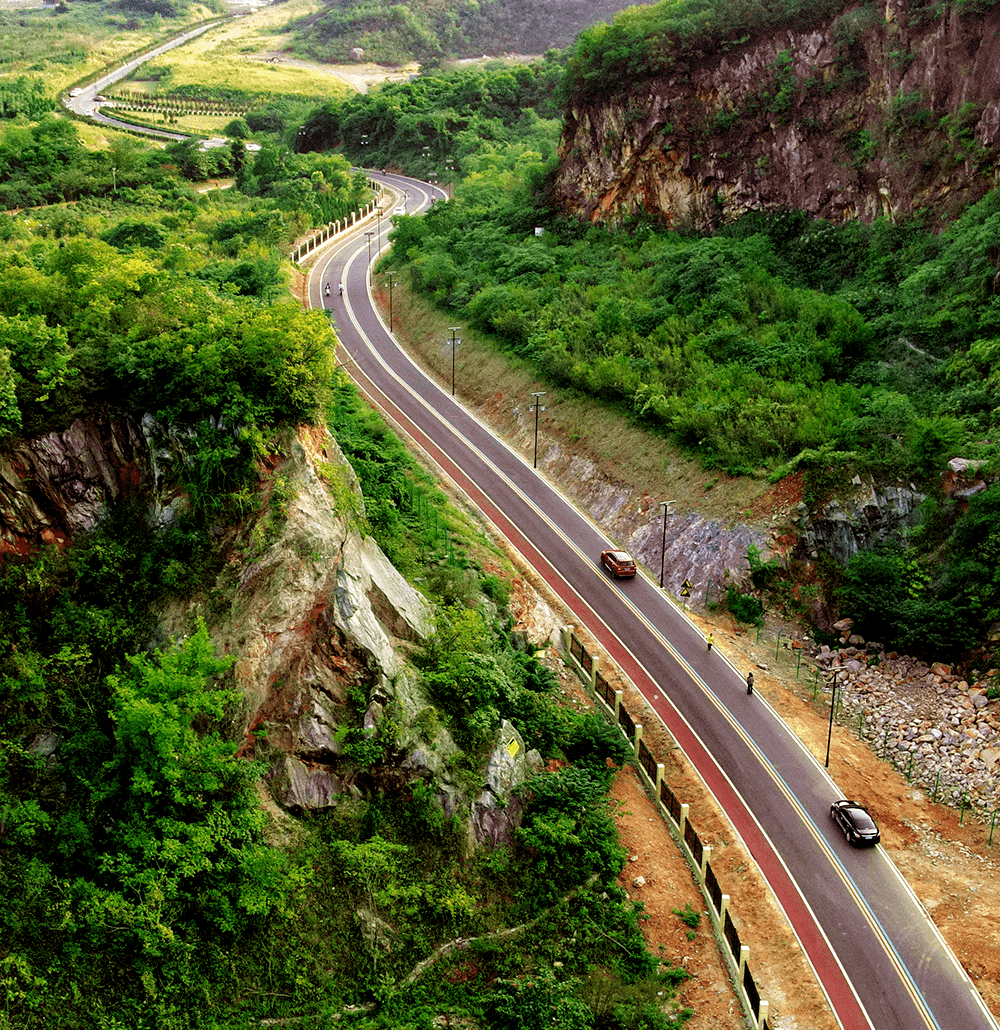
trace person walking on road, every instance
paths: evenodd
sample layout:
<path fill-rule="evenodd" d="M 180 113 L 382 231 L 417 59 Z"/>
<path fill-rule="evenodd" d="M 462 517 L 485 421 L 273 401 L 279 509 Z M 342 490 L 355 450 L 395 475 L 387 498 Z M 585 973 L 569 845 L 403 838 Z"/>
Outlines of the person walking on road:
<path fill-rule="evenodd" d="M 707 638 L 707 652 L 711 652 L 713 645 L 713 636 L 710 632 Z"/>
<path fill-rule="evenodd" d="M 752 696 L 753 692 L 754 675 L 753 675 L 752 671 L 748 673 L 746 681 L 747 685 L 747 694 Z"/>

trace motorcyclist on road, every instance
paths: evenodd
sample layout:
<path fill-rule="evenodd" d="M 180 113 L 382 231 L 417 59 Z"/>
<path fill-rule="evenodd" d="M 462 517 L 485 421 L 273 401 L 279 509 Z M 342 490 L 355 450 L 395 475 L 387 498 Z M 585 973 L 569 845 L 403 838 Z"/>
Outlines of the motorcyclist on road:
<path fill-rule="evenodd" d="M 342 297 L 343 296 L 344 290 L 344 286 L 343 282 L 339 282 L 339 293 Z"/>
<path fill-rule="evenodd" d="M 324 292 L 325 297 L 330 295 L 330 284 L 326 282 Z"/>

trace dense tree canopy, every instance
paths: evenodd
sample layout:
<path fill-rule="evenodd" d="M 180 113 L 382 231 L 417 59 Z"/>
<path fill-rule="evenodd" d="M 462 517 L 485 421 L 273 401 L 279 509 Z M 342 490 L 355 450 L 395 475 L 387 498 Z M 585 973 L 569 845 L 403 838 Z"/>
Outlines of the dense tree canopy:
<path fill-rule="evenodd" d="M 314 112 L 299 129 L 295 146 L 300 150 L 340 149 L 356 162 L 368 168 L 389 165 L 405 167 L 411 173 L 450 179 L 453 173 L 468 171 L 470 160 L 485 149 L 516 144 L 544 147 L 546 157 L 553 153 L 557 126 L 556 91 L 563 75 L 557 57 L 532 65 L 487 64 L 483 67 L 445 74 L 424 75 L 408 82 L 386 84 L 369 94 L 358 94 L 342 102 L 325 104 Z"/>

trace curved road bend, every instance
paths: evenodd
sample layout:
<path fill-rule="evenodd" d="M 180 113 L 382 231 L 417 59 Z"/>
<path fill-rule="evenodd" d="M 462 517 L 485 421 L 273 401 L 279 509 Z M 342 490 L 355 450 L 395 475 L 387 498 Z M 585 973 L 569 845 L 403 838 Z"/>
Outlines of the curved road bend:
<path fill-rule="evenodd" d="M 702 636 L 658 587 L 644 575 L 620 583 L 609 580 L 594 558 L 609 542 L 555 488 L 432 381 L 428 380 L 398 348 L 372 304 L 367 285 L 367 244 L 363 227 L 320 255 L 310 280 L 310 305 L 323 307 L 322 282 L 345 282 L 345 297 L 329 297 L 350 372 L 362 390 L 439 464 L 559 595 L 643 693 L 721 803 L 774 890 L 824 988 L 841 1025 L 849 1030 L 999 1030 L 978 994 L 911 891 L 881 848 L 861 852 L 850 848 L 828 818 L 829 803 L 841 794 L 823 769 L 758 694 L 748 698 L 740 671 L 715 651 L 707 653 Z M 384 176 L 388 186 L 409 191 L 411 212 L 422 209 L 442 191 L 399 176 Z M 392 226 L 382 219 L 383 237 Z"/>
<path fill-rule="evenodd" d="M 108 126 L 141 134 L 178 141 L 191 138 L 190 134 L 150 128 L 118 120 L 100 113 L 100 105 L 95 98 L 111 84 L 129 76 L 144 63 L 199 36 L 224 22 L 217 20 L 196 27 L 130 60 L 81 89 L 80 93 L 74 97 L 64 96 L 64 102 L 69 109 L 79 115 Z"/>

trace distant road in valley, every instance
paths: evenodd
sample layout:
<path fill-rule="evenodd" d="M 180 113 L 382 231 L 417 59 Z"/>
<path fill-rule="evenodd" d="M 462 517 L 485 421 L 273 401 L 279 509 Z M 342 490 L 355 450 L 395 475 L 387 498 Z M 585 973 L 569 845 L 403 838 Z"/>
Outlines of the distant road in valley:
<path fill-rule="evenodd" d="M 133 74 L 136 69 L 150 60 L 199 36 L 223 23 L 223 18 L 199 26 L 126 62 L 114 70 L 103 75 L 92 83 L 81 88 L 78 95 L 63 97 L 66 107 L 78 115 L 113 128 L 135 132 L 155 137 L 178 141 L 189 139 L 189 134 L 147 127 L 120 120 L 103 113 L 104 108 L 113 111 L 113 107 L 102 104 L 95 99 L 111 85 Z"/>
<path fill-rule="evenodd" d="M 819 978 L 842 1027 L 853 1030 L 999 1030 L 977 992 L 903 878 L 881 848 L 859 851 L 848 846 L 829 818 L 829 803 L 842 795 L 821 766 L 759 695 L 746 696 L 743 670 L 735 669 L 718 651 L 707 652 L 701 635 L 650 577 L 614 582 L 598 567 L 597 556 L 610 542 L 526 461 L 421 371 L 399 348 L 370 299 L 368 261 L 385 249 L 391 221 L 383 216 L 376 240 L 365 237 L 377 224 L 367 222 L 327 246 L 318 256 L 309 280 L 310 305 L 334 312 L 344 363 L 357 384 L 402 432 L 416 442 L 542 577 L 638 687 L 714 793 L 770 883 Z M 445 194 L 438 188 L 406 177 L 368 172 L 398 192 L 407 191 L 409 211 L 414 214 Z M 337 296 L 336 283 L 345 282 L 345 297 Z M 324 298 L 324 283 L 333 283 L 330 297 Z"/>

